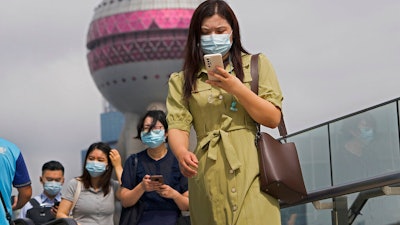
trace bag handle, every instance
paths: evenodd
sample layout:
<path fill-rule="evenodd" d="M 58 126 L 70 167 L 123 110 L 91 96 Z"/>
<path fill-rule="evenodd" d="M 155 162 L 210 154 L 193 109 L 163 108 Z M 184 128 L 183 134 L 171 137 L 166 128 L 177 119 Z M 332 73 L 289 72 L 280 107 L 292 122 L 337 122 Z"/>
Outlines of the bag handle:
<path fill-rule="evenodd" d="M 258 67 L 258 61 L 260 52 L 251 56 L 251 68 L 250 70 L 252 78 L 251 86 L 251 90 L 256 94 L 258 95 L 259 78 Z M 283 117 L 283 113 L 281 113 L 281 118 L 280 122 L 278 126 L 279 133 L 281 137 L 285 137 L 287 136 L 287 132 L 285 124 Z M 258 129 L 258 133 L 260 130 L 260 125 L 261 124 L 257 123 Z"/>

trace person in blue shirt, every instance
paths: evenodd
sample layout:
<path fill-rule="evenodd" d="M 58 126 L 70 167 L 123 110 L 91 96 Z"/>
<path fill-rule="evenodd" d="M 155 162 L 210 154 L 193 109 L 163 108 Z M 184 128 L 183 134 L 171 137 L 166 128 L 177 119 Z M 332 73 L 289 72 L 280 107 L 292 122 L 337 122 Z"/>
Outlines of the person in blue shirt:
<path fill-rule="evenodd" d="M 32 192 L 31 182 L 27 168 L 24 159 L 20 150 L 16 145 L 4 139 L 0 138 L 0 175 L 0 191 L 5 203 L 6 208 L 8 212 L 6 212 L 2 204 L 0 210 L 0 224 L 7 224 L 9 223 L 6 217 L 6 213 L 7 213 L 12 214 L 12 211 L 22 208 L 29 200 L 31 198 Z M 11 200 L 12 187 L 16 188 L 18 192 L 18 196 L 12 205 Z"/>
<path fill-rule="evenodd" d="M 29 218 L 33 220 L 36 224 L 44 223 L 55 219 L 55 217 L 58 208 L 57 203 L 61 202 L 61 190 L 64 183 L 64 166 L 60 162 L 52 160 L 47 162 L 43 164 L 42 169 L 42 176 L 40 177 L 40 181 L 43 186 L 43 192 L 32 199 L 20 210 L 19 218 Z M 33 208 L 32 201 L 36 201 L 36 205 L 47 208 L 46 209 L 45 213 L 40 214 L 40 211 L 30 210 Z"/>
<path fill-rule="evenodd" d="M 178 162 L 166 143 L 168 126 L 165 113 L 160 110 L 151 110 L 146 113 L 137 126 L 138 137 L 148 148 L 136 154 L 131 155 L 125 162 L 121 180 L 122 184 L 120 189 L 121 197 L 121 203 L 123 207 L 129 207 L 141 202 L 140 204 L 144 204 L 144 210 L 137 225 L 175 225 L 181 212 L 189 210 L 188 187 L 188 180 L 180 172 Z M 152 179 L 153 175 L 161 175 L 161 178 Z M 135 166 L 135 159 L 137 156 L 137 166 Z"/>

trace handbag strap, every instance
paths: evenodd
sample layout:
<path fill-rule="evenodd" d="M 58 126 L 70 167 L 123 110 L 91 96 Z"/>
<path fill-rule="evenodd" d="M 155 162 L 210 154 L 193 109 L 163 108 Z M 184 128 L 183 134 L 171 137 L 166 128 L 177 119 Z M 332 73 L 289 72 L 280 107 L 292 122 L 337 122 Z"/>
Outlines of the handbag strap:
<path fill-rule="evenodd" d="M 11 215 L 10 214 L 7 209 L 5 202 L 5 201 L 1 192 L 0 190 L 0 195 L 1 201 L 3 205 L 6 217 L 6 218 L 9 222 L 9 224 L 13 224 Z"/>
<path fill-rule="evenodd" d="M 77 180 L 77 185 L 74 195 L 73 203 L 71 208 L 70 211 L 70 215 L 72 215 L 73 210 L 76 205 L 78 199 L 81 191 L 82 182 L 78 179 Z"/>
<path fill-rule="evenodd" d="M 256 94 L 258 95 L 259 77 L 258 69 L 258 65 L 259 53 L 251 56 L 251 68 L 250 70 L 252 78 L 251 86 L 251 90 Z M 283 117 L 283 115 L 281 112 L 281 118 L 280 122 L 278 126 L 279 133 L 281 137 L 285 137 L 287 136 L 287 132 L 285 124 Z M 257 123 L 258 129 L 259 132 L 260 130 L 260 125 L 261 124 Z"/>

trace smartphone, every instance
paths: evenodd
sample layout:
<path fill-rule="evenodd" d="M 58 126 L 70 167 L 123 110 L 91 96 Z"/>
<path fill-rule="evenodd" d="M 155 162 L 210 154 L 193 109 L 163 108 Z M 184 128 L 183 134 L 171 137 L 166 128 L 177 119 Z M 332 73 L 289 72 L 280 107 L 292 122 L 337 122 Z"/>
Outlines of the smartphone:
<path fill-rule="evenodd" d="M 151 181 L 156 181 L 162 184 L 164 184 L 163 175 L 151 175 L 150 177 Z"/>
<path fill-rule="evenodd" d="M 211 80 L 215 80 L 217 79 L 208 72 L 213 71 L 214 71 L 218 65 L 219 66 L 223 68 L 224 68 L 222 57 L 222 55 L 218 53 L 216 54 L 208 54 L 204 55 L 204 61 L 205 65 L 208 75 L 208 79 Z"/>
<path fill-rule="evenodd" d="M 16 196 L 14 195 L 12 195 L 11 198 L 11 205 L 13 205 L 15 201 Z"/>
<path fill-rule="evenodd" d="M 54 207 L 59 206 L 60 202 L 59 201 L 55 201 L 54 204 L 53 208 Z"/>

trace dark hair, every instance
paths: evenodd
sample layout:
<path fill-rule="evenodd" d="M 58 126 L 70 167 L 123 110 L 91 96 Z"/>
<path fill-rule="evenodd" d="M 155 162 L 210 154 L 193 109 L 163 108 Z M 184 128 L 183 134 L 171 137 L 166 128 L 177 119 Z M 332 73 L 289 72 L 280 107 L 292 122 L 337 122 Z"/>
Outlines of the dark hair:
<path fill-rule="evenodd" d="M 102 190 L 105 196 L 109 193 L 110 189 L 110 182 L 113 170 L 113 166 L 109 155 L 111 150 L 111 147 L 107 144 L 102 142 L 98 142 L 90 145 L 87 151 L 84 162 L 83 169 L 83 174 L 79 177 L 87 190 L 91 185 L 92 187 L 91 181 L 91 177 L 89 173 L 85 167 L 86 167 L 88 157 L 92 151 L 96 150 L 100 150 L 101 151 L 106 155 L 107 159 L 107 168 L 105 172 L 105 173 L 100 176 L 100 182 Z"/>
<path fill-rule="evenodd" d="M 53 171 L 60 170 L 62 171 L 62 174 L 64 174 L 64 169 L 63 165 L 60 162 L 52 160 L 50 161 L 49 161 L 43 164 L 42 169 L 42 174 L 47 170 Z"/>
<path fill-rule="evenodd" d="M 154 128 L 158 120 L 164 127 L 165 131 L 169 130 L 168 129 L 168 124 L 166 118 L 166 114 L 161 110 L 148 110 L 145 115 L 142 117 L 137 126 L 137 134 L 136 139 L 137 137 L 140 141 L 141 139 L 141 138 L 140 134 L 144 127 L 144 122 L 147 117 L 148 117 L 152 118 L 152 122 L 149 128 L 149 132 Z"/>
<path fill-rule="evenodd" d="M 197 7 L 192 16 L 189 28 L 187 40 L 185 48 L 185 55 L 183 69 L 185 83 L 184 84 L 184 99 L 186 100 L 191 96 L 192 90 L 196 90 L 196 74 L 200 69 L 203 64 L 203 52 L 200 47 L 200 39 L 202 34 L 201 27 L 203 20 L 216 14 L 227 20 L 233 30 L 232 35 L 233 39 L 232 46 L 229 51 L 236 76 L 242 81 L 244 76 L 241 53 L 243 52 L 249 54 L 242 46 L 240 36 L 240 31 L 238 21 L 233 11 L 225 1 L 221 0 L 206 0 Z"/>

